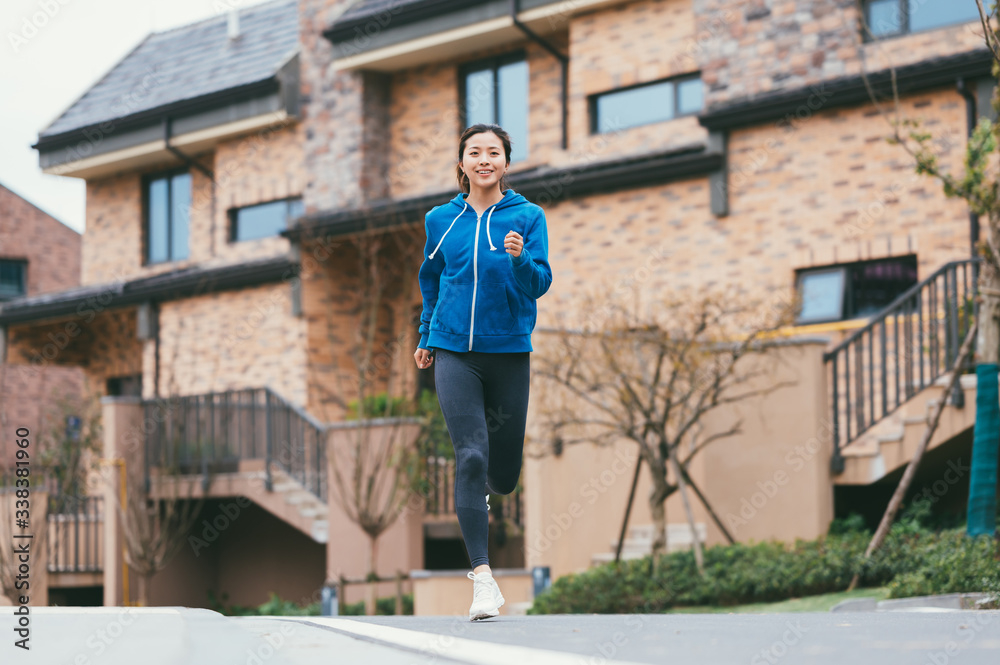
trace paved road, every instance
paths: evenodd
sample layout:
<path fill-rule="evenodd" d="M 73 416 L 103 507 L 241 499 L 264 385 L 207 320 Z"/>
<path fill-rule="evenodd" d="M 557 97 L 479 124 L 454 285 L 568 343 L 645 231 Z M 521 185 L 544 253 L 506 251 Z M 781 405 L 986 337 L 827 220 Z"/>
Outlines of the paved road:
<path fill-rule="evenodd" d="M 419 631 L 442 638 L 454 634 L 460 638 L 490 644 L 519 646 L 564 652 L 580 665 L 595 665 L 617 661 L 679 665 L 807 663 L 830 665 L 975 664 L 1000 665 L 1000 611 L 745 614 L 608 615 L 505 617 L 473 624 L 456 618 L 376 617 L 362 619 L 366 624 Z M 403 663 L 423 661 L 413 659 L 397 661 Z M 484 646 L 484 653 L 494 647 Z"/>
<path fill-rule="evenodd" d="M 15 647 L 13 608 L 0 608 L 0 664 L 35 663 L 50 665 L 303 665 L 307 664 L 420 665 L 462 663 L 480 665 L 600 665 L 618 663 L 721 665 L 739 664 L 903 665 L 1000 664 L 1000 611 L 878 612 L 867 613 L 642 615 L 506 616 L 473 624 L 460 617 L 376 617 L 360 619 L 308 617 L 226 617 L 207 610 L 180 608 L 33 608 L 29 652 Z"/>

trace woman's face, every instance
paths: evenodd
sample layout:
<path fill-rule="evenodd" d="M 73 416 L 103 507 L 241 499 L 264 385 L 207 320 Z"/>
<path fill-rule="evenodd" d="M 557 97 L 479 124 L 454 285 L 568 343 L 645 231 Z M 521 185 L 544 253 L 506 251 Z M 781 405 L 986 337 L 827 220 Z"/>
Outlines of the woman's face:
<path fill-rule="evenodd" d="M 461 166 L 464 172 L 468 177 L 472 188 L 489 189 L 498 185 L 500 179 L 507 169 L 507 165 L 503 145 L 499 137 L 491 132 L 483 132 L 469 136 L 467 140 Z"/>

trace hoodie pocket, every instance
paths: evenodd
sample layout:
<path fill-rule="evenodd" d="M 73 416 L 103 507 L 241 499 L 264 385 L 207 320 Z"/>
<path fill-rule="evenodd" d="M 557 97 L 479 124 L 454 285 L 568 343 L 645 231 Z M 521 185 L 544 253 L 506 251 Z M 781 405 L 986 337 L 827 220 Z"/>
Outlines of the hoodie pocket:
<path fill-rule="evenodd" d="M 454 282 L 442 279 L 440 283 L 439 295 L 431 321 L 431 328 L 444 332 L 456 334 L 468 334 L 469 330 L 473 284 L 469 283 Z"/>
<path fill-rule="evenodd" d="M 476 298 L 476 324 L 474 333 L 486 335 L 498 335 L 511 333 L 514 328 L 516 322 L 511 310 L 504 283 L 479 282 Z"/>

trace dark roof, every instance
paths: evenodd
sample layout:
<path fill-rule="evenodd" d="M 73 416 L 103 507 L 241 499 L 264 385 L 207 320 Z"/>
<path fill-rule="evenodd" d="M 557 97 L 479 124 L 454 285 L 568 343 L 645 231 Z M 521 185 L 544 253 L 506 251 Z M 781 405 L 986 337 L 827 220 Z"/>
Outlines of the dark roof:
<path fill-rule="evenodd" d="M 374 28 L 380 30 L 399 26 L 431 18 L 477 5 L 487 4 L 494 0 L 361 0 L 341 14 L 324 34 L 329 39 L 334 42 L 354 38 L 356 28 L 369 35 L 370 31 L 365 29 L 369 22 L 376 21 Z"/>
<path fill-rule="evenodd" d="M 802 119 L 820 110 L 870 102 L 870 95 L 863 76 L 854 75 L 819 81 L 814 84 L 757 96 L 752 99 L 742 99 L 709 108 L 698 117 L 702 125 L 712 130 L 730 129 L 773 121 Z M 897 92 L 902 95 L 944 86 L 955 86 L 958 80 L 990 76 L 994 58 L 988 49 L 980 48 L 965 52 L 923 60 L 916 63 L 897 67 L 894 72 Z M 868 82 L 878 98 L 884 100 L 892 98 L 892 70 L 885 69 L 867 73 Z"/>
<path fill-rule="evenodd" d="M 81 316 L 97 308 L 106 309 L 136 305 L 148 301 L 165 301 L 292 279 L 298 272 L 298 264 L 286 255 L 250 261 L 239 264 L 210 267 L 191 267 L 133 280 L 83 286 L 61 291 L 14 299 L 0 304 L 0 325 L 5 325 L 72 316 Z"/>
<path fill-rule="evenodd" d="M 724 164 L 723 155 L 698 142 L 679 146 L 668 150 L 567 167 L 540 167 L 511 174 L 507 179 L 510 186 L 530 201 L 543 207 L 557 201 L 603 192 L 618 191 L 706 175 L 722 168 Z M 321 211 L 298 218 L 296 225 L 281 233 L 295 242 L 315 237 L 349 234 L 369 228 L 387 228 L 421 221 L 425 213 L 434 206 L 446 203 L 457 194 L 457 189 L 418 196 L 406 199 L 379 201 L 364 208 Z"/>
<path fill-rule="evenodd" d="M 240 36 L 231 42 L 228 37 L 228 16 L 223 14 L 196 23 L 149 35 L 79 99 L 39 134 L 41 139 L 171 104 L 273 78 L 283 63 L 298 51 L 298 4 L 296 0 L 276 0 L 239 10 Z"/>

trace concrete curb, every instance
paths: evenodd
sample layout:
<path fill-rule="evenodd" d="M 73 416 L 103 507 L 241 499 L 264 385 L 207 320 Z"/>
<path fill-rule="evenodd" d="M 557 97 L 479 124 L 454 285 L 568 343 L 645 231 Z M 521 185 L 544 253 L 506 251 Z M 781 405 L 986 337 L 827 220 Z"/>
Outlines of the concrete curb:
<path fill-rule="evenodd" d="M 873 598 L 865 598 L 843 601 L 831 608 L 830 612 L 909 611 L 948 611 L 971 610 L 979 609 L 994 598 L 990 593 L 954 593 L 929 596 L 921 596 L 897 599 L 877 600 Z"/>

